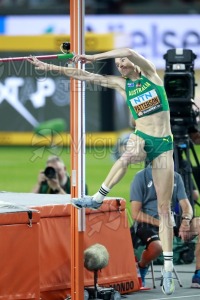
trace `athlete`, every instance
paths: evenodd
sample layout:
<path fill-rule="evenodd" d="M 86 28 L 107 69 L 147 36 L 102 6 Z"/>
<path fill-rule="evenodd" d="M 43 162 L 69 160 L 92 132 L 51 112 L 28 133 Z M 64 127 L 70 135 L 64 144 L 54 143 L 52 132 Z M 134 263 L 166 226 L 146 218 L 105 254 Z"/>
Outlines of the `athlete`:
<path fill-rule="evenodd" d="M 152 174 L 158 201 L 158 210 L 160 221 L 159 230 L 160 238 L 162 245 L 164 259 L 163 274 L 163 282 L 162 289 L 165 294 L 169 295 L 173 293 L 175 288 L 172 276 L 173 266 L 173 254 L 172 250 L 173 232 L 173 223 L 171 219 L 170 207 L 172 195 L 174 175 L 173 152 L 173 141 L 170 124 L 170 117 L 168 101 L 162 80 L 157 74 L 155 66 L 148 60 L 132 49 L 125 48 L 92 55 L 78 55 L 74 57 L 74 63 L 93 63 L 96 61 L 106 59 L 115 59 L 115 64 L 121 76 L 103 75 L 92 73 L 76 68 L 58 66 L 42 62 L 34 57 L 30 57 L 29 62 L 35 65 L 36 69 L 48 71 L 55 70 L 59 74 L 65 75 L 79 80 L 92 82 L 92 83 L 117 90 L 124 98 L 130 110 L 135 121 L 136 129 L 130 136 L 127 145 L 126 150 L 123 154 L 114 164 L 96 195 L 73 199 L 72 204 L 78 208 L 89 207 L 97 210 L 102 204 L 105 197 L 114 185 L 118 183 L 126 173 L 129 164 L 135 164 L 143 161 L 147 158 L 152 164 Z"/>

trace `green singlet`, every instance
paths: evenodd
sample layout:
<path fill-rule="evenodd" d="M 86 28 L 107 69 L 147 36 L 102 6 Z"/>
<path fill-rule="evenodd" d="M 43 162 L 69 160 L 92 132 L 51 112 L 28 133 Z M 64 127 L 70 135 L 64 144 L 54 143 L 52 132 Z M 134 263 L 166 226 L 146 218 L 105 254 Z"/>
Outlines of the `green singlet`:
<path fill-rule="evenodd" d="M 162 111 L 169 111 L 169 106 L 167 96 L 165 91 L 164 86 L 160 86 L 153 83 L 149 79 L 142 75 L 140 79 L 133 81 L 129 79 L 126 79 L 126 91 L 127 99 L 126 101 L 134 119 L 136 119 L 156 113 Z"/>

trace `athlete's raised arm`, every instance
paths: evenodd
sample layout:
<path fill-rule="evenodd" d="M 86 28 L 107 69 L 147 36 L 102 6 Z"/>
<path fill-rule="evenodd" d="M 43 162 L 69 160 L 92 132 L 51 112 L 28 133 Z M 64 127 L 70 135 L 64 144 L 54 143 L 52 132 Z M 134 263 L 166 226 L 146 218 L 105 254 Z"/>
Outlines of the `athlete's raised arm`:
<path fill-rule="evenodd" d="M 65 67 L 52 64 L 45 63 L 39 60 L 35 57 L 30 55 L 30 59 L 28 59 L 29 62 L 34 65 L 36 70 L 38 70 L 58 72 L 58 74 L 64 75 L 68 77 L 71 77 L 78 80 L 91 82 L 94 84 L 100 85 L 106 87 L 115 89 L 119 91 L 120 93 L 120 91 L 125 84 L 125 83 L 124 79 L 117 76 L 108 75 L 104 75 L 93 73 L 80 69 L 72 67 Z"/>
<path fill-rule="evenodd" d="M 76 55 L 73 59 L 76 63 L 79 61 L 83 62 L 81 63 L 93 62 L 97 60 L 100 60 L 114 58 L 119 58 L 126 57 L 132 62 L 136 65 L 138 65 L 144 73 L 155 73 L 156 70 L 154 64 L 135 51 L 131 49 L 127 48 L 120 48 L 122 49 L 117 49 L 105 52 L 92 55 Z"/>

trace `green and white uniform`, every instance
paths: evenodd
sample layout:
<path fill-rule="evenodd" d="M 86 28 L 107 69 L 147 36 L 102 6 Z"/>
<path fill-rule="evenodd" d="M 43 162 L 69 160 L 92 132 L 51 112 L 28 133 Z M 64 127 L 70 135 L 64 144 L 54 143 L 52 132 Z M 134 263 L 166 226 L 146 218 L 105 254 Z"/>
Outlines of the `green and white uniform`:
<path fill-rule="evenodd" d="M 140 79 L 133 81 L 129 79 L 126 79 L 126 91 L 127 99 L 126 101 L 134 119 L 136 119 L 162 111 L 169 111 L 169 106 L 166 93 L 164 87 L 155 84 L 149 80 L 149 79 L 142 75 Z"/>
<path fill-rule="evenodd" d="M 149 80 L 149 79 L 142 75 L 140 79 L 133 81 L 129 79 L 126 79 L 126 93 L 127 97 L 126 101 L 134 119 L 134 120 L 157 113 L 163 111 L 169 111 L 169 105 L 166 93 L 164 87 L 157 85 Z M 136 129 L 134 133 L 139 136 L 145 140 L 145 144 L 144 149 L 147 154 L 147 158 L 151 161 L 160 155 L 164 152 L 168 151 L 173 149 L 173 136 L 171 135 L 163 137 L 154 137 L 146 134 Z"/>

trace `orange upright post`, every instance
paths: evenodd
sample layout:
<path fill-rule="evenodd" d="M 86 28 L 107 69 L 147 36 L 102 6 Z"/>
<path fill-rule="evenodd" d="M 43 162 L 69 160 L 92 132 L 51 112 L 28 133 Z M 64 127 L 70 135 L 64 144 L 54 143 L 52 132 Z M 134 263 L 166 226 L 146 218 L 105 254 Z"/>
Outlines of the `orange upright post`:
<path fill-rule="evenodd" d="M 84 83 L 73 79 L 70 79 L 70 122 L 71 144 L 71 176 L 72 180 L 71 187 L 71 197 L 80 197 L 84 195 L 85 181 L 85 173 L 84 175 L 85 167 L 84 155 L 85 141 L 85 113 L 84 109 L 85 105 L 84 100 Z M 71 206 L 71 300 L 84 300 L 84 280 L 83 275 L 84 271 L 83 260 L 83 242 L 85 226 L 85 210 L 78 210 Z M 71 51 L 80 54 L 84 52 L 84 36 L 83 32 L 84 8 L 84 0 L 70 0 L 70 35 Z M 79 68 L 84 68 L 80 64 L 79 62 Z"/>

